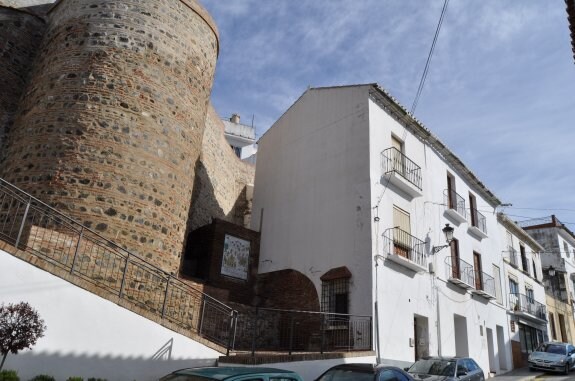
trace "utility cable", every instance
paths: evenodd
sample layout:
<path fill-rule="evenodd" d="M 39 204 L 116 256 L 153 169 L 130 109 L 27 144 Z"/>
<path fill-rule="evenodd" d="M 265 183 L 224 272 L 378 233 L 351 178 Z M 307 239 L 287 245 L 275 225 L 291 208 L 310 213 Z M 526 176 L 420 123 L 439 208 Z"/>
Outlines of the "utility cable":
<path fill-rule="evenodd" d="M 415 98 L 410 111 L 411 115 L 413 115 L 416 108 L 422 91 L 425 83 L 429 68 L 431 60 L 436 44 L 438 37 L 445 15 L 449 1 L 450 0 L 445 0 L 444 3 L 439 21 L 436 30 L 433 41 L 431 46 L 423 73 L 420 82 Z"/>

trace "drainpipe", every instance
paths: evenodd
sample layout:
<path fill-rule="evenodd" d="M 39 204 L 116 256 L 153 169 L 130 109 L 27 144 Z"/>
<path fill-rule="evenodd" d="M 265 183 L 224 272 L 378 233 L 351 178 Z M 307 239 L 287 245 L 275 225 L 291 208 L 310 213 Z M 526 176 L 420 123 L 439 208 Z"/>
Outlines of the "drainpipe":
<path fill-rule="evenodd" d="M 376 364 L 379 365 L 380 363 L 380 347 L 379 338 L 380 334 L 379 327 L 379 322 L 378 299 L 378 257 L 377 254 L 374 258 L 375 262 L 375 287 L 374 318 L 375 338 L 376 360 Z"/>
<path fill-rule="evenodd" d="M 438 277 L 434 276 L 434 285 L 436 292 L 436 309 L 437 317 L 436 315 L 437 337 L 437 355 L 438 357 L 442 355 L 441 346 L 441 323 L 440 314 L 439 295 L 439 291 L 437 283 L 437 278 Z"/>

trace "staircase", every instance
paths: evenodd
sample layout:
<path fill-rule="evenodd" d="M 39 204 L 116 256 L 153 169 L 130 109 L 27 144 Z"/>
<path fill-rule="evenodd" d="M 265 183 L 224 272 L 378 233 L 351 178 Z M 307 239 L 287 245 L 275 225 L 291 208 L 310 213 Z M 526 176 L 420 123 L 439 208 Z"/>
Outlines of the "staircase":
<path fill-rule="evenodd" d="M 54 209 L 20 189 L 0 179 L 0 248 L 19 258 L 160 324 L 206 345 L 222 353 L 229 353 L 235 333 L 237 314 L 235 310 L 156 267 Z"/>

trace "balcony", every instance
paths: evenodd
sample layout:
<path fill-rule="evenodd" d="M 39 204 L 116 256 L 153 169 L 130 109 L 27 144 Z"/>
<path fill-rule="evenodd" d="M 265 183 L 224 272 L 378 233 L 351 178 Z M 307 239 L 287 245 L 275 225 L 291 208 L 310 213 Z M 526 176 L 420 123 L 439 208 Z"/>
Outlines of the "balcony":
<path fill-rule="evenodd" d="M 415 272 L 422 272 L 427 271 L 427 261 L 425 257 L 425 242 L 413 236 L 407 232 L 399 228 L 392 228 L 384 231 L 384 249 L 386 252 L 388 259 Z"/>
<path fill-rule="evenodd" d="M 422 181 L 421 168 L 401 152 L 397 149 L 392 147 L 381 152 L 382 182 L 392 184 L 397 188 L 407 194 L 409 197 L 413 198 L 422 196 Z"/>
<path fill-rule="evenodd" d="M 474 271 L 475 288 L 471 292 L 475 294 L 483 297 L 489 299 L 495 299 L 495 281 L 493 277 L 483 272 Z"/>
<path fill-rule="evenodd" d="M 472 265 L 461 259 L 453 261 L 451 256 L 447 256 L 445 260 L 446 268 L 446 277 L 449 282 L 467 290 L 468 289 L 473 289 L 475 284 L 474 277 L 474 270 Z"/>
<path fill-rule="evenodd" d="M 470 224 L 468 228 L 468 232 L 480 239 L 487 238 L 486 219 L 484 215 L 480 213 L 477 209 L 470 209 Z"/>
<path fill-rule="evenodd" d="M 519 264 L 517 251 L 512 247 L 508 246 L 507 252 L 505 253 L 504 258 L 505 261 L 515 268 L 518 268 Z"/>
<path fill-rule="evenodd" d="M 514 312 L 515 315 L 532 320 L 539 323 L 546 323 L 547 319 L 547 314 L 545 305 L 534 300 L 533 298 L 523 294 L 515 293 L 509 293 L 509 306 L 510 310 Z"/>
<path fill-rule="evenodd" d="M 444 203 L 446 207 L 444 214 L 458 224 L 466 222 L 467 220 L 466 216 L 465 199 L 455 192 L 446 189 L 444 192 Z"/>

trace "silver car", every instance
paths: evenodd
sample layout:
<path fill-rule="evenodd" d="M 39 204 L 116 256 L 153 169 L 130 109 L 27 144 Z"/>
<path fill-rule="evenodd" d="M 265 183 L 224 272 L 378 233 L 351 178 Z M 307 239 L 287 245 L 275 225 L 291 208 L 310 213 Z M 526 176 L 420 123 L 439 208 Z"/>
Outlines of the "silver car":
<path fill-rule="evenodd" d="M 405 370 L 412 375 L 415 380 L 434 381 L 484 381 L 485 379 L 483 371 L 473 359 L 466 357 L 424 357 L 414 363 L 411 367 Z"/>
<path fill-rule="evenodd" d="M 569 374 L 570 370 L 575 366 L 575 348 L 572 344 L 554 342 L 542 343 L 528 358 L 529 366 L 530 370 L 540 369 L 541 370 L 562 372 L 565 374 Z"/>

